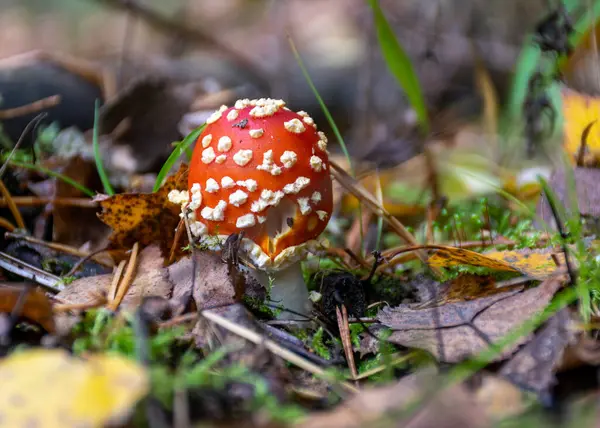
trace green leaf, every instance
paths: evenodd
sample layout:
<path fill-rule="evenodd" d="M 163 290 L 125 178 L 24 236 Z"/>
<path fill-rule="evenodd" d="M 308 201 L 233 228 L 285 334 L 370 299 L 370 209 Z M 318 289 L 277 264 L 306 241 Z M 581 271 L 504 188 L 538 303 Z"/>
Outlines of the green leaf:
<path fill-rule="evenodd" d="M 206 125 L 204 124 L 194 130 L 180 142 L 178 143 L 173 151 L 163 165 L 157 176 L 153 189 L 154 192 L 158 191 L 167 175 L 175 163 L 184 152 L 188 153 L 187 151 L 191 145 L 195 142 L 204 129 Z"/>
<path fill-rule="evenodd" d="M 396 38 L 394 33 L 380 7 L 378 0 L 368 0 L 373 12 L 375 25 L 380 48 L 389 70 L 403 89 L 412 107 L 415 111 L 420 125 L 424 134 L 427 134 L 429 129 L 429 122 L 427 110 L 424 97 L 418 79 L 411 61 L 403 48 Z"/>

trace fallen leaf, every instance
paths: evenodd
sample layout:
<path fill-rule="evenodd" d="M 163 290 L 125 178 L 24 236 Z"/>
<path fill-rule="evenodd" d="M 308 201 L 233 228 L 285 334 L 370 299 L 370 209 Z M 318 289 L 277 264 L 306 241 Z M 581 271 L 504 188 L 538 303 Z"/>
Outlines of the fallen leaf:
<path fill-rule="evenodd" d="M 435 253 L 428 258 L 428 264 L 437 267 L 450 267 L 463 264 L 488 268 L 494 270 L 518 272 L 517 270 L 505 262 L 487 257 L 484 255 L 467 249 L 452 247 L 438 248 Z"/>
<path fill-rule="evenodd" d="M 153 245 L 145 248 L 140 254 L 137 273 L 121 304 L 122 307 L 134 307 L 140 304 L 143 297 L 155 296 L 168 298 L 174 285 L 168 279 L 168 270 L 163 265 L 164 261 L 157 246 Z M 113 278 L 113 273 L 82 278 L 74 281 L 56 296 L 67 303 L 74 304 L 90 303 L 96 300 L 96 296 L 106 294 L 110 288 Z"/>
<path fill-rule="evenodd" d="M 0 411 L 3 425 L 13 427 L 61 428 L 79 426 L 103 426 L 107 423 L 125 419 L 137 401 L 147 393 L 149 384 L 145 369 L 132 361 L 116 355 L 92 355 L 84 359 L 73 357 L 63 350 L 53 349 L 30 349 L 10 355 L 0 362 L 0 377 L 2 381 L 0 392 Z"/>
<path fill-rule="evenodd" d="M 515 290 L 464 302 L 448 303 L 434 308 L 418 309 L 414 304 L 382 309 L 377 315 L 377 319 L 384 325 L 391 328 L 393 332 L 388 341 L 405 347 L 422 349 L 432 353 L 439 361 L 455 363 L 474 355 L 489 347 L 488 339 L 493 343 L 536 313 L 545 307 L 562 284 L 563 280 L 561 276 L 555 276 L 547 279 L 538 286 L 523 291 Z M 507 347 L 497 356 L 496 361 L 512 354 L 517 347 L 529 341 L 532 337 L 522 337 Z"/>
<path fill-rule="evenodd" d="M 467 274 L 463 274 L 450 281 L 449 285 L 443 297 L 443 302 L 447 303 L 471 300 L 506 292 L 507 288 L 502 288 L 496 287 L 496 280 L 491 276 L 483 276 Z"/>
<path fill-rule="evenodd" d="M 457 384 L 444 390 L 423 404 L 416 413 L 405 414 L 404 411 L 429 388 L 437 382 L 442 382 L 429 371 L 408 375 L 395 384 L 376 388 L 365 389 L 350 398 L 332 410 L 311 416 L 297 424 L 296 428 L 355 428 L 373 426 L 384 428 L 398 427 L 415 428 L 444 427 L 458 426 L 468 428 L 489 426 L 489 421 L 465 386 Z"/>
<path fill-rule="evenodd" d="M 534 339 L 517 352 L 514 356 L 501 367 L 499 374 L 503 376 L 520 387 L 541 394 L 548 393 L 555 381 L 554 373 L 562 358 L 566 347 L 574 342 L 574 333 L 569 324 L 571 320 L 569 309 L 565 308 L 552 317 L 536 335 Z"/>
<path fill-rule="evenodd" d="M 180 220 L 180 207 L 170 202 L 167 196 L 171 190 L 182 190 L 187 189 L 187 174 L 188 170 L 186 165 L 182 165 L 177 173 L 169 177 L 161 188 L 156 193 L 124 194 L 118 194 L 100 201 L 103 211 L 99 215 L 100 220 L 112 228 L 113 232 L 110 237 L 111 242 L 115 247 L 129 248 L 137 241 L 143 246 L 154 244 L 159 244 L 163 257 L 167 259 L 174 241 L 175 230 Z M 185 246 L 187 242 L 187 237 L 179 243 L 178 248 Z M 179 255 L 183 254 L 180 250 Z"/>
<path fill-rule="evenodd" d="M 53 333 L 55 329 L 55 325 L 52 310 L 52 306 L 46 294 L 33 288 L 25 293 L 25 300 L 19 313 L 21 317 L 29 321 L 34 322 L 40 325 L 49 333 Z M 24 286 L 0 285 L 0 312 L 9 314 L 13 312 L 17 303 L 24 291 Z"/>
<path fill-rule="evenodd" d="M 496 375 L 488 374 L 482 374 L 483 378 L 475 393 L 478 404 L 485 409 L 485 414 L 496 421 L 516 416 L 524 411 L 526 407 L 526 401 L 523 392 L 512 383 Z"/>
<path fill-rule="evenodd" d="M 519 272 L 537 279 L 543 279 L 551 275 L 556 269 L 556 265 L 553 260 L 552 255 L 552 249 L 530 249 L 510 251 L 495 251 L 482 254 L 466 249 L 451 247 L 439 248 L 428 260 L 428 263 L 433 266 L 440 267 L 450 267 L 460 265 L 468 265 L 482 267 L 494 270 L 505 271 Z"/>
<path fill-rule="evenodd" d="M 600 117 L 600 99 L 596 97 L 583 94 L 567 88 L 564 88 L 561 93 L 562 103 L 562 111 L 564 118 L 564 149 L 575 159 L 577 158 L 580 148 L 584 131 L 589 125 L 597 121 Z M 594 161 L 598 161 L 600 157 L 600 124 L 595 123 L 585 139 L 587 155 Z"/>

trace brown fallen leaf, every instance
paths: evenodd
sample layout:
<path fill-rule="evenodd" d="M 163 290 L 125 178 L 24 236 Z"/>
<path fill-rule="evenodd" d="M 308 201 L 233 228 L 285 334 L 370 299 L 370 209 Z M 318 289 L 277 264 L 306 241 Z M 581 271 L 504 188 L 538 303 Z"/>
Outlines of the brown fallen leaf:
<path fill-rule="evenodd" d="M 103 210 L 99 215 L 100 220 L 112 228 L 113 232 L 110 237 L 110 241 L 115 247 L 130 248 L 135 242 L 139 242 L 141 246 L 155 244 L 159 245 L 162 254 L 166 262 L 175 236 L 175 230 L 180 220 L 180 207 L 168 201 L 167 195 L 172 190 L 180 190 L 187 189 L 187 174 L 188 170 L 186 165 L 182 165 L 177 173 L 169 177 L 161 188 L 155 193 L 126 194 L 119 194 L 103 199 L 100 203 Z M 187 242 L 186 237 L 179 243 L 178 248 L 185 246 Z M 177 253 L 180 258 L 184 253 L 180 250 Z"/>
<path fill-rule="evenodd" d="M 524 398 L 524 393 L 516 386 L 512 383 L 494 374 L 485 373 L 482 378 L 481 383 L 476 389 L 475 396 L 479 405 L 482 406 L 487 416 L 496 421 L 518 415 L 526 409 L 526 401 Z"/>
<path fill-rule="evenodd" d="M 554 276 L 546 280 L 536 287 L 520 292 L 516 290 L 465 302 L 449 303 L 433 308 L 417 309 L 415 305 L 401 305 L 395 308 L 385 308 L 376 315 L 380 322 L 394 331 L 388 340 L 393 343 L 407 347 L 423 349 L 431 353 L 440 361 L 455 363 L 474 355 L 489 346 L 488 341 L 494 342 L 522 323 L 547 305 L 558 289 L 562 286 L 563 276 Z M 529 341 L 532 337 L 522 337 L 497 356 L 496 361 L 505 358 L 514 352 L 517 347 Z"/>
<path fill-rule="evenodd" d="M 46 294 L 32 287 L 25 295 L 25 300 L 19 313 L 21 317 L 27 320 L 38 324 L 44 328 L 47 332 L 52 333 L 56 330 L 52 310 L 52 306 Z M 16 286 L 3 283 L 0 287 L 0 313 L 11 314 L 15 308 L 24 291 L 23 285 Z"/>
<path fill-rule="evenodd" d="M 167 298 L 171 293 L 173 285 L 168 276 L 168 270 L 163 267 L 164 260 L 157 245 L 152 245 L 145 248 L 139 255 L 139 263 L 136 275 L 121 304 L 122 307 L 134 307 L 140 304 L 143 297 L 154 296 Z M 66 303 L 75 304 L 89 303 L 96 300 L 96 296 L 106 294 L 110 288 L 113 278 L 113 273 L 83 278 L 74 281 L 56 296 Z"/>
<path fill-rule="evenodd" d="M 457 384 L 439 393 L 432 399 L 425 402 L 418 412 L 407 417 L 403 412 L 407 406 L 413 403 L 424 392 L 426 388 L 439 381 L 431 372 L 427 371 L 407 376 L 395 384 L 378 388 L 366 389 L 355 395 L 330 411 L 308 417 L 295 426 L 299 428 L 348 428 L 371 427 L 385 428 L 398 427 L 415 428 L 450 427 L 454 426 L 468 428 L 489 426 L 489 421 L 472 396 L 463 385 Z"/>
<path fill-rule="evenodd" d="M 501 367 L 499 374 L 522 388 L 541 394 L 548 393 L 555 381 L 554 373 L 561 361 L 566 347 L 574 342 L 574 331 L 568 327 L 571 320 L 569 309 L 565 308 L 552 317 L 540 331 L 536 333 L 535 338 L 521 349 L 508 361 Z"/>

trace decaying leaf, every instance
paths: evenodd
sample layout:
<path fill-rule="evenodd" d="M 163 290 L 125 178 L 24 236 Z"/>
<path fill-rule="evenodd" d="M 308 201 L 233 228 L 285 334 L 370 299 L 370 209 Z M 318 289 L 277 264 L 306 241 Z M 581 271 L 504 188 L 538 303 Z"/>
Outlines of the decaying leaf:
<path fill-rule="evenodd" d="M 416 309 L 414 305 L 401 305 L 395 308 L 386 308 L 379 312 L 377 317 L 382 324 L 394 330 L 388 341 L 407 347 L 423 349 L 431 353 L 441 361 L 455 363 L 473 355 L 489 346 L 488 341 L 493 343 L 546 306 L 563 282 L 562 276 L 554 276 L 546 280 L 539 285 L 521 292 L 514 290 L 465 302 L 448 303 L 434 308 Z M 529 341 L 532 337 L 522 337 L 498 355 L 497 360 L 512 354 L 517 347 Z"/>
<path fill-rule="evenodd" d="M 169 280 L 167 269 L 163 267 L 164 260 L 157 245 L 148 246 L 140 253 L 137 273 L 120 306 L 127 307 L 138 306 L 143 297 L 151 296 L 168 297 L 172 291 L 173 285 Z M 113 273 L 83 278 L 74 281 L 56 296 L 69 304 L 88 303 L 95 301 L 98 295 L 107 294 L 113 280 Z"/>
<path fill-rule="evenodd" d="M 581 146 L 584 130 L 591 124 L 597 121 L 600 117 L 600 99 L 596 97 L 583 94 L 566 88 L 562 90 L 562 110 L 564 118 L 564 145 L 565 149 L 573 158 L 577 157 Z M 595 123 L 585 138 L 586 152 L 591 161 L 598 161 L 600 158 L 600 133 L 598 127 L 599 123 Z"/>
<path fill-rule="evenodd" d="M 472 396 L 463 385 L 457 384 L 436 395 L 432 400 L 427 401 L 416 414 L 404 412 L 408 406 L 421 396 L 434 382 L 439 381 L 431 372 L 423 372 L 407 376 L 398 383 L 377 388 L 363 390 L 334 409 L 328 412 L 311 416 L 296 426 L 300 428 L 354 428 L 372 426 L 384 428 L 398 427 L 419 428 L 459 426 L 468 428 L 477 427 L 489 426 L 487 418 Z"/>
<path fill-rule="evenodd" d="M 459 276 L 451 281 L 442 299 L 446 303 L 457 302 L 476 299 L 506 292 L 507 288 L 502 288 L 496 287 L 496 280 L 491 276 L 483 276 L 467 274 Z"/>
<path fill-rule="evenodd" d="M 32 349 L 13 354 L 0 362 L 0 377 L 2 381 L 0 392 L 0 411 L 3 425 L 13 427 L 59 428 L 81 426 L 99 427 L 122 419 L 129 414 L 136 402 L 146 394 L 149 384 L 145 369 L 134 362 L 123 357 L 109 354 L 99 355 L 92 355 L 85 359 L 70 356 L 67 352 L 55 349 Z"/>
<path fill-rule="evenodd" d="M 48 332 L 53 334 L 55 327 L 51 304 L 46 294 L 41 291 L 33 289 L 26 291 L 25 300 L 22 307 L 19 312 L 21 317 L 38 324 L 44 328 Z M 13 312 L 24 290 L 23 286 L 12 286 L 3 284 L 0 288 L 0 312 L 9 314 Z"/>
<path fill-rule="evenodd" d="M 101 200 L 102 211 L 98 216 L 102 221 L 113 229 L 110 239 L 113 245 L 119 247 L 130 248 L 135 242 L 139 242 L 143 247 L 154 243 L 159 245 L 163 256 L 167 258 L 174 240 L 175 230 L 180 220 L 180 207 L 168 201 L 168 193 L 172 190 L 180 190 L 187 189 L 187 174 L 188 170 L 186 165 L 182 165 L 177 173 L 169 177 L 158 191 L 154 193 L 128 194 L 120 194 Z M 187 241 L 182 241 L 178 247 L 183 247 Z"/>
<path fill-rule="evenodd" d="M 536 334 L 535 338 L 520 350 L 508 361 L 501 367 L 500 374 L 520 387 L 541 394 L 548 392 L 555 380 L 554 374 L 557 366 L 561 361 L 565 348 L 574 341 L 574 332 L 568 327 L 571 320 L 569 309 L 565 308 L 552 317 L 540 331 Z"/>
<path fill-rule="evenodd" d="M 477 387 L 475 394 L 478 404 L 484 408 L 487 415 L 494 420 L 500 420 L 520 414 L 526 407 L 526 402 L 524 399 L 524 392 L 512 383 L 494 374 L 484 373 L 482 376 L 481 384 Z"/>
<path fill-rule="evenodd" d="M 428 260 L 432 266 L 443 267 L 450 267 L 463 264 L 468 265 L 488 268 L 494 270 L 519 272 L 537 279 L 544 279 L 553 273 L 556 269 L 556 265 L 552 257 L 552 253 L 551 249 L 530 249 L 511 251 L 498 251 L 481 254 L 473 251 L 460 248 L 450 247 L 445 247 L 437 250 Z"/>

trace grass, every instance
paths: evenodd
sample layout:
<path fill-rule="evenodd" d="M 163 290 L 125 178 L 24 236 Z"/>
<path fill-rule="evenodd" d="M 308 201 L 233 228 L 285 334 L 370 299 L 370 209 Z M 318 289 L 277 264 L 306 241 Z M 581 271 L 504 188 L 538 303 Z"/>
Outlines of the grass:
<path fill-rule="evenodd" d="M 180 142 L 178 143 L 161 168 L 157 176 L 153 189 L 154 192 L 158 191 L 173 166 L 180 157 L 181 156 L 188 151 L 189 147 L 195 142 L 204 129 L 206 125 L 204 124 L 194 130 Z"/>
<path fill-rule="evenodd" d="M 114 190 L 112 186 L 104 168 L 100 151 L 98 139 L 99 139 L 99 109 L 100 101 L 96 99 L 95 105 L 94 116 L 93 139 L 93 145 L 94 155 L 96 167 L 104 189 L 104 191 L 107 195 L 112 196 L 115 194 Z"/>

